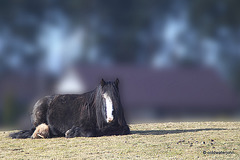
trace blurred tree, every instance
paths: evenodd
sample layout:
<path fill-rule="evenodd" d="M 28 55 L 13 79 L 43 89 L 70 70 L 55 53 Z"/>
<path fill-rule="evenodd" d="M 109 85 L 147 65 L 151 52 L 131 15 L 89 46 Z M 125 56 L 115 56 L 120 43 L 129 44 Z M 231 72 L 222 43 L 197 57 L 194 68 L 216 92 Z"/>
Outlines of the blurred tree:
<path fill-rule="evenodd" d="M 70 0 L 66 1 L 46 0 L 37 1 L 25 0 L 12 0 L 8 1 L 0 1 L 0 38 L 6 41 L 0 55 L 0 72 L 7 71 L 12 67 L 12 63 L 16 65 L 12 70 L 18 70 L 22 68 L 32 70 L 36 70 L 42 62 L 46 55 L 39 46 L 38 39 L 43 29 L 46 22 L 50 22 L 54 23 L 56 17 L 52 16 L 52 11 L 56 10 L 60 13 L 66 16 L 69 29 L 80 27 L 85 31 L 84 47 L 78 57 L 80 62 L 88 62 L 92 61 L 90 54 L 97 55 L 96 61 L 105 61 L 106 59 L 112 63 L 140 63 L 148 66 L 155 54 L 161 54 L 165 44 L 163 38 L 159 38 L 165 34 L 163 28 L 169 17 L 178 16 L 179 10 L 185 10 L 190 19 L 192 30 L 188 30 L 187 34 L 194 33 L 198 34 L 200 38 L 209 37 L 216 41 L 220 41 L 218 37 L 223 32 L 228 31 L 232 32 L 232 39 L 236 38 L 239 31 L 240 20 L 239 16 L 240 12 L 238 8 L 240 1 L 236 0 L 213 0 L 209 1 L 205 0 L 197 0 L 193 1 L 187 0 L 172 1 L 164 0 L 159 1 L 157 0 L 125 0 L 121 1 L 113 0 L 105 0 L 101 1 L 93 0 Z M 219 57 L 230 57 L 222 60 L 231 75 L 236 83 L 240 84 L 237 77 L 239 77 L 237 65 L 232 65 L 239 63 L 239 56 L 221 50 L 219 50 Z M 186 51 L 193 53 L 187 55 L 182 64 L 190 64 L 199 63 L 196 57 L 200 57 L 194 51 L 199 50 L 195 48 L 196 43 L 188 44 Z M 235 63 L 226 59 L 234 59 Z M 175 44 L 169 43 L 171 47 Z M 239 46 L 235 44 L 235 47 Z"/>
<path fill-rule="evenodd" d="M 234 86 L 240 91 L 240 72 L 239 68 L 240 60 L 240 53 L 238 48 L 238 44 L 240 43 L 239 37 L 240 17 L 239 18 L 240 12 L 239 8 L 240 4 L 240 1 L 236 0 L 215 0 L 207 1 L 197 0 L 195 1 L 191 1 L 190 10 L 191 21 L 193 25 L 198 31 L 202 35 L 200 36 L 210 37 L 216 40 L 221 47 L 220 51 L 218 53 L 221 64 L 220 64 L 224 69 L 225 73 Z"/>
<path fill-rule="evenodd" d="M 12 125 L 18 117 L 16 116 L 20 113 L 18 113 L 19 110 L 18 109 L 17 100 L 15 96 L 13 95 L 15 94 L 7 94 L 5 98 L 4 97 L 4 102 L 2 110 L 1 120 L 4 126 L 5 125 Z"/>
<path fill-rule="evenodd" d="M 239 19 L 240 12 L 239 8 L 240 4 L 240 1 L 236 0 L 220 0 L 222 1 L 217 0 L 213 0 L 209 1 L 205 0 L 196 0 L 194 1 L 190 1 L 191 5 L 190 6 L 190 12 L 191 20 L 193 23 L 195 28 L 196 28 L 203 34 L 207 36 L 212 35 L 216 35 L 216 30 L 217 32 L 220 27 L 224 26 L 230 29 L 237 30 L 239 29 L 240 21 L 240 17 Z"/>

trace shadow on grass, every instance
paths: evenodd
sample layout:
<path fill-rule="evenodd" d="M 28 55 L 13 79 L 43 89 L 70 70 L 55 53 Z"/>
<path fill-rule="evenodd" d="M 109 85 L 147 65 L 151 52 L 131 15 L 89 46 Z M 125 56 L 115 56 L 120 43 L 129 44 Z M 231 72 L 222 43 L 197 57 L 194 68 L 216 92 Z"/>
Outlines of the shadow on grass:
<path fill-rule="evenodd" d="M 207 131 L 213 131 L 228 130 L 224 128 L 206 128 L 204 129 L 194 129 L 178 130 L 147 130 L 131 131 L 131 134 L 147 135 L 157 135 L 172 134 L 180 133 L 191 132 Z"/>

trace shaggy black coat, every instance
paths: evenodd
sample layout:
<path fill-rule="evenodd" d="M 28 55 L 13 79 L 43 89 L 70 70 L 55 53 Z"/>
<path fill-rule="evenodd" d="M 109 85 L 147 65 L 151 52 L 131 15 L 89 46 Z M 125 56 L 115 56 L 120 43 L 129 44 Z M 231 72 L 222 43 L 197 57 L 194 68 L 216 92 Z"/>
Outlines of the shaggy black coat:
<path fill-rule="evenodd" d="M 60 137 L 64 136 L 69 138 L 72 137 L 91 137 L 107 135 L 123 135 L 131 133 L 125 120 L 124 113 L 121 103 L 119 93 L 118 85 L 119 81 L 118 79 L 114 82 L 106 82 L 102 79 L 101 83 L 95 90 L 79 95 L 74 94 L 58 95 L 47 96 L 39 100 L 34 106 L 31 118 L 34 127 L 30 130 L 22 131 L 15 133 L 9 135 L 13 138 L 30 138 L 36 127 L 41 124 L 45 123 L 49 126 L 50 130 L 50 137 Z M 114 109 L 113 114 L 114 118 L 112 122 L 107 123 L 106 118 L 106 105 L 103 99 L 103 93 L 108 93 L 108 94 L 112 100 Z"/>

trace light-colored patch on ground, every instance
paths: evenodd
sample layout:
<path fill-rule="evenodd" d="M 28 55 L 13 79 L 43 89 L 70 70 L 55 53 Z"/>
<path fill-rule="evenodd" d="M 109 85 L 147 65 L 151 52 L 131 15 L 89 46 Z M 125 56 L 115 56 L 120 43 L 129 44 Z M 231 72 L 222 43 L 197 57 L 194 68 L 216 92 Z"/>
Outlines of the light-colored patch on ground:
<path fill-rule="evenodd" d="M 65 138 L 39 139 L 12 139 L 7 136 L 13 131 L 0 132 L 0 159 L 97 159 L 176 159 L 240 159 L 240 122 L 179 122 L 158 123 L 138 124 L 130 125 L 130 127 L 132 134 L 124 136 L 116 136 L 87 138 L 83 137 L 69 139 Z"/>

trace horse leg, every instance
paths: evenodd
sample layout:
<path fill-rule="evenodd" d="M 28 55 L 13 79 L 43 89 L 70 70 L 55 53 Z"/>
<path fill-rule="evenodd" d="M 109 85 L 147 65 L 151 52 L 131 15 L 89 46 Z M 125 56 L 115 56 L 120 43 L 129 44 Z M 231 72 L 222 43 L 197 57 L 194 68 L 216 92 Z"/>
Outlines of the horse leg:
<path fill-rule="evenodd" d="M 80 137 L 81 135 L 81 131 L 80 127 L 77 127 L 73 126 L 72 128 L 66 131 L 65 136 L 67 138 Z"/>
<path fill-rule="evenodd" d="M 106 128 L 102 128 L 99 133 L 100 133 L 100 136 L 105 135 L 109 136 L 112 135 L 126 135 L 130 133 L 130 129 L 129 129 L 128 125 L 123 126 L 113 125 L 111 126 L 107 126 Z"/>
<path fill-rule="evenodd" d="M 67 131 L 66 130 L 65 136 L 66 138 L 81 137 L 95 137 L 96 135 L 96 131 L 90 130 L 83 130 L 83 129 L 79 127 L 73 126 L 72 128 Z"/>

